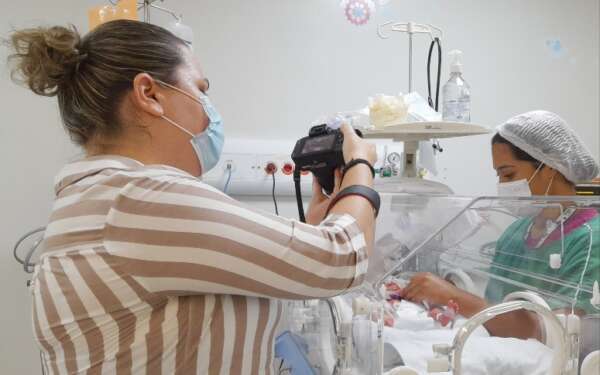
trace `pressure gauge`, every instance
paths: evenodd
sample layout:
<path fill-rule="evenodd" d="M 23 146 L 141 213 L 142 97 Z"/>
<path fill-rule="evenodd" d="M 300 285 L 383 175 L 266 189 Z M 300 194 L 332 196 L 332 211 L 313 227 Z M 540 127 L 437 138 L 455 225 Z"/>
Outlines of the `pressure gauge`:
<path fill-rule="evenodd" d="M 387 161 L 392 164 L 395 165 L 399 165 L 401 162 L 402 158 L 400 154 L 396 152 L 392 152 L 394 153 L 389 154 L 387 158 Z"/>

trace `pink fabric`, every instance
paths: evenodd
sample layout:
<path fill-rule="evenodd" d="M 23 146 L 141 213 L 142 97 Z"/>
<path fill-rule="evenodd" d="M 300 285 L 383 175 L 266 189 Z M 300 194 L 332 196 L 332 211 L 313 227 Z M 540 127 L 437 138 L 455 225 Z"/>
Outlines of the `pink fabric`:
<path fill-rule="evenodd" d="M 583 209 L 579 210 L 565 222 L 564 227 L 564 236 L 566 236 L 587 222 L 590 221 L 599 215 L 597 210 L 593 209 Z M 561 230 L 559 225 L 550 235 L 543 244 L 543 246 L 549 245 L 551 242 L 559 240 L 561 236 Z M 537 245 L 537 241 L 528 236 L 527 241 L 527 246 L 531 248 L 535 247 Z"/>

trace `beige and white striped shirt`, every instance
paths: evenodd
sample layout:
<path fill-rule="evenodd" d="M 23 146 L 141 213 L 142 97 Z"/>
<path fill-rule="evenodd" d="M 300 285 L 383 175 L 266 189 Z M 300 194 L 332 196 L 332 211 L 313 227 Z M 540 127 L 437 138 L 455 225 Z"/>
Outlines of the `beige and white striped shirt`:
<path fill-rule="evenodd" d="M 57 178 L 55 202 L 44 240 L 44 249 L 31 284 L 34 330 L 42 351 L 47 374 L 272 374 L 274 334 L 282 316 L 281 299 L 302 299 L 334 296 L 359 283 L 367 269 L 364 237 L 352 216 L 330 216 L 318 227 L 278 217 L 249 208 L 184 172 L 167 166 L 146 166 L 134 160 L 112 156 L 100 156 L 66 165 Z"/>

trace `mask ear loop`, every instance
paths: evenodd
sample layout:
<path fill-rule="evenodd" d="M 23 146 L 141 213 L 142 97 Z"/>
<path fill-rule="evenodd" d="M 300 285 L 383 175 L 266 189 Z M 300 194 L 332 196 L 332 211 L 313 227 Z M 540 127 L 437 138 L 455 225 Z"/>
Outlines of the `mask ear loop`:
<path fill-rule="evenodd" d="M 177 87 L 162 81 L 158 79 L 154 78 L 158 83 L 164 86 L 179 92 L 180 93 L 186 96 L 200 104 L 203 105 L 205 104 L 204 100 L 206 99 L 204 97 L 205 95 L 200 98 L 198 98 L 191 94 Z"/>
<path fill-rule="evenodd" d="M 551 178 L 550 182 L 545 192 L 545 195 L 548 195 L 549 192 L 553 183 L 554 179 L 556 175 L 556 170 L 555 172 Z"/>
<path fill-rule="evenodd" d="M 162 118 L 171 124 L 175 126 L 192 137 L 193 138 L 194 136 L 195 135 L 188 130 L 184 128 L 172 120 L 167 117 L 163 115 L 161 115 L 161 119 Z"/>
<path fill-rule="evenodd" d="M 541 163 L 538 167 L 534 173 L 530 178 L 528 181 L 528 184 L 530 184 L 536 176 L 541 169 L 542 169 L 545 164 L 543 163 Z"/>
<path fill-rule="evenodd" d="M 176 87 L 161 80 L 154 78 L 156 82 L 160 83 L 159 84 L 174 90 L 188 97 L 203 106 L 203 109 L 205 103 L 201 100 L 204 98 L 200 99 L 199 99 L 183 90 Z M 172 120 L 167 117 L 163 115 L 160 117 L 162 118 L 178 128 L 183 131 L 189 135 L 193 138 L 195 135 Z"/>

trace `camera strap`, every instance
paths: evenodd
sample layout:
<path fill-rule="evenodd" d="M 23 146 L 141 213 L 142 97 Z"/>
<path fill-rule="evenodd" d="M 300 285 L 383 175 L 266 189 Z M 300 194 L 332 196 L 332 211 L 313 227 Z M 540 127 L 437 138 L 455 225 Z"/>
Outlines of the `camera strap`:
<path fill-rule="evenodd" d="M 369 201 L 373 208 L 375 212 L 375 217 L 377 217 L 379 212 L 381 201 L 379 193 L 375 190 L 369 187 L 362 185 L 352 185 L 341 190 L 335 197 L 330 204 L 327 210 L 325 217 L 329 216 L 329 211 L 334 207 L 337 202 L 343 198 L 349 196 L 360 196 L 364 198 Z"/>
<path fill-rule="evenodd" d="M 375 170 L 373 166 L 367 160 L 358 158 L 360 159 L 353 159 L 349 162 L 345 164 L 343 168 L 342 175 L 342 180 L 345 175 L 346 175 L 347 171 L 351 169 L 353 167 L 359 164 L 364 164 L 368 166 L 371 172 L 373 178 L 375 178 Z"/>
<path fill-rule="evenodd" d="M 301 185 L 301 173 L 300 168 L 295 168 L 293 175 L 293 177 L 295 188 L 296 198 L 298 207 L 299 219 L 301 222 L 306 223 L 305 215 L 304 210 L 302 198 Z"/>

